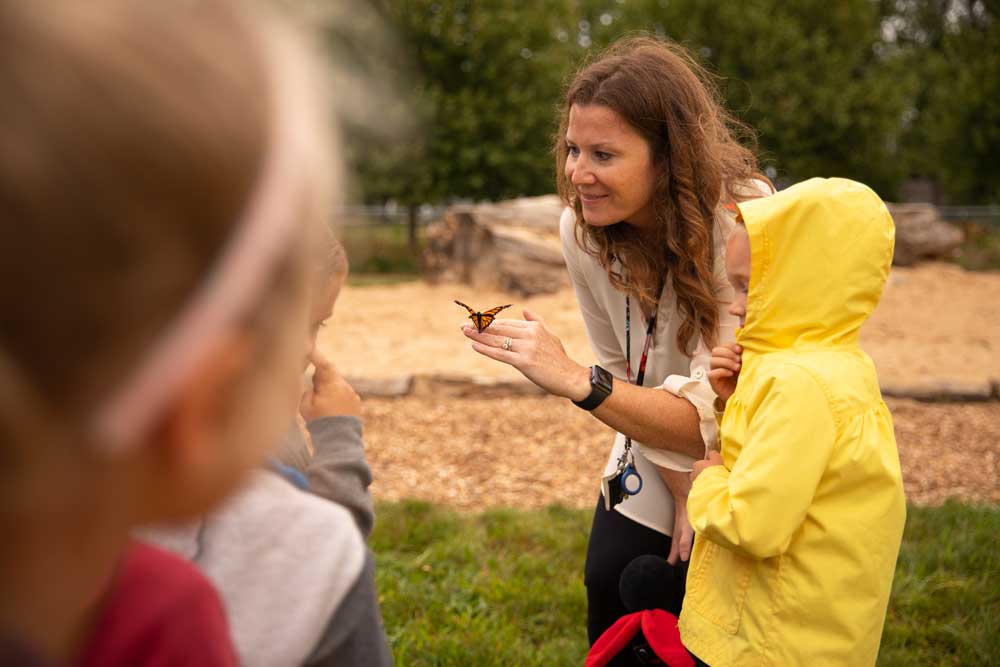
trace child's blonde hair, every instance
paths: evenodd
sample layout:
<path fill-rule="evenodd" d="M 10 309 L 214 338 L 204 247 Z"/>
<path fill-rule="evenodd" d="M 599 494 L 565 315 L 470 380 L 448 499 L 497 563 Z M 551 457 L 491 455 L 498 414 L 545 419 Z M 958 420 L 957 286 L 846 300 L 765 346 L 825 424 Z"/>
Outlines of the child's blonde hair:
<path fill-rule="evenodd" d="M 346 250 L 343 245 L 337 238 L 332 227 L 326 226 L 321 233 L 321 237 L 317 243 L 314 255 L 315 268 L 318 279 L 323 282 L 336 277 L 345 277 L 349 270 L 349 262 Z"/>
<path fill-rule="evenodd" d="M 308 68 L 308 61 L 252 3 L 223 0 L 188 2 L 146 2 L 135 0 L 42 3 L 0 0 L 0 218 L 4 223 L 4 274 L 0 284 L 0 439 L 23 431 L 25 417 L 34 411 L 38 420 L 75 422 L 98 404 L 142 357 L 151 342 L 203 282 L 242 219 L 268 154 L 276 83 L 294 67 Z M 327 218 L 338 175 L 328 157 L 323 106 L 318 98 L 292 111 L 315 139 L 316 154 L 301 156 L 300 172 L 314 182 L 299 184 L 301 216 Z M 261 308 L 280 307 L 280 288 L 303 270 L 291 255 L 274 272 Z M 258 316 L 259 324 L 281 319 Z"/>

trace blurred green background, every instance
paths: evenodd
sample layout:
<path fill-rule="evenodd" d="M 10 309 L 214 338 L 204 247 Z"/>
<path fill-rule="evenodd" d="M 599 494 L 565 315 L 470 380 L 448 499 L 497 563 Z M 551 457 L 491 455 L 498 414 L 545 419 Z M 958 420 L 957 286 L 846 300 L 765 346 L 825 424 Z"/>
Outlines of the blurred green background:
<path fill-rule="evenodd" d="M 689 47 L 718 78 L 727 108 L 758 131 L 761 163 L 778 182 L 793 182 L 817 175 L 850 177 L 871 185 L 886 200 L 899 200 L 907 184 L 920 183 L 938 204 L 1000 205 L 1000 2 L 927 0 L 720 0 L 375 0 L 369 2 L 392 36 L 396 99 L 350 134 L 353 162 L 359 175 L 357 198 L 366 202 L 433 203 L 459 198 L 489 200 L 553 192 L 553 161 L 550 149 L 562 86 L 583 61 L 623 34 L 641 31 L 670 38 Z M 342 57 L 371 56 L 370 34 L 354 26 L 354 52 L 345 54 L 343 34 L 331 36 Z M 410 136 L 380 143 L 372 138 L 394 119 L 412 122 Z"/>
<path fill-rule="evenodd" d="M 434 216 L 429 206 L 542 194 L 555 191 L 552 146 L 561 91 L 575 70 L 617 38 L 642 31 L 684 43 L 715 76 L 727 108 L 756 131 L 761 167 L 780 186 L 817 175 L 849 177 L 870 184 L 886 201 L 928 201 L 940 205 L 977 206 L 970 220 L 966 209 L 954 221 L 966 226 L 970 239 L 963 263 L 970 268 L 1000 268 L 1000 1 L 932 0 L 722 0 L 369 0 L 352 4 L 345 20 L 330 21 L 327 41 L 335 62 L 351 73 L 356 90 L 375 88 L 374 101 L 361 93 L 346 95 L 346 148 L 353 178 L 351 202 L 381 207 L 354 226 L 407 225 L 414 231 L 346 232 L 345 239 L 357 272 L 411 273 L 418 270 L 419 225 Z M 329 7 L 335 3 L 315 0 L 310 4 Z"/>

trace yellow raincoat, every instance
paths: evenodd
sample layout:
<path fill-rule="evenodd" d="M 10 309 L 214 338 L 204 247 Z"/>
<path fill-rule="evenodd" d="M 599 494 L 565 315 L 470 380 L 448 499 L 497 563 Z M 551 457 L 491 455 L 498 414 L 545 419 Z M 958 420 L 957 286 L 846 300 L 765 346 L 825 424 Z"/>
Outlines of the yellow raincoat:
<path fill-rule="evenodd" d="M 725 465 L 709 467 L 695 481 L 688 500 L 689 518 L 696 532 L 680 626 L 683 641 L 692 652 L 712 667 L 770 665 L 785 667 L 851 667 L 875 664 L 905 519 L 905 502 L 891 416 L 881 397 L 874 364 L 858 346 L 860 327 L 877 305 L 889 271 L 895 230 L 884 203 L 865 185 L 842 179 L 812 179 L 769 197 L 739 205 L 750 239 L 752 257 L 746 323 L 736 338 L 744 349 L 738 387 L 728 402 L 721 424 L 721 452 Z"/>

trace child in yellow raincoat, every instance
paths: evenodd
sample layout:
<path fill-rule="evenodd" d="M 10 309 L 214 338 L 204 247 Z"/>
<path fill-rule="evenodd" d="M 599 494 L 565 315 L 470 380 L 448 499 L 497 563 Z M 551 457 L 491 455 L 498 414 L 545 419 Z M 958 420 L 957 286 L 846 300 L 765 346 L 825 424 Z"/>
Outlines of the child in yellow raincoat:
<path fill-rule="evenodd" d="M 740 203 L 742 222 L 727 244 L 727 272 L 737 294 L 731 312 L 742 320 L 735 344 L 715 348 L 710 376 L 722 409 L 721 451 L 696 464 L 687 510 L 696 534 L 680 627 L 683 641 L 692 653 L 713 667 L 756 665 L 834 667 L 875 664 L 905 519 L 905 502 L 891 416 L 881 397 L 874 364 L 858 345 L 860 327 L 877 305 L 890 268 L 895 228 L 884 203 L 865 185 L 842 179 L 812 179 L 769 197 Z"/>

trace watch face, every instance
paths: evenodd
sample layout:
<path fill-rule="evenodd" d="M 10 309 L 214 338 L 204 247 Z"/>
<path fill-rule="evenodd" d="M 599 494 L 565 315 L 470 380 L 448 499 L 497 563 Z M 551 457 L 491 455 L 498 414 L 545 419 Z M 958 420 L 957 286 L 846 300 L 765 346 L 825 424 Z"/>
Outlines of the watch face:
<path fill-rule="evenodd" d="M 593 387 L 602 390 L 606 393 L 610 394 L 612 390 L 613 377 L 609 371 L 599 366 L 596 365 L 592 367 L 591 376 L 591 383 Z"/>

